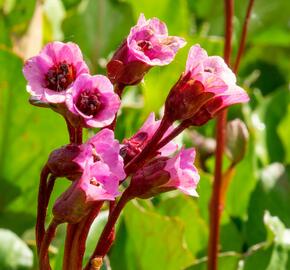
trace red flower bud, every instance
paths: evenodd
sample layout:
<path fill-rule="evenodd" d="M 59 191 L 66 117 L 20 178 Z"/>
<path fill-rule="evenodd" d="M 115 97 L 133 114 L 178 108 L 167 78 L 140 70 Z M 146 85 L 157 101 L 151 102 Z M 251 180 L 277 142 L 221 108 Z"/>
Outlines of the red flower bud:
<path fill-rule="evenodd" d="M 73 161 L 80 153 L 80 146 L 76 144 L 69 144 L 53 151 L 50 155 L 47 162 L 47 165 L 53 175 L 57 177 L 66 177 L 71 180 L 73 180 L 77 178 L 81 175 L 83 170 L 79 165 L 79 164 Z"/>

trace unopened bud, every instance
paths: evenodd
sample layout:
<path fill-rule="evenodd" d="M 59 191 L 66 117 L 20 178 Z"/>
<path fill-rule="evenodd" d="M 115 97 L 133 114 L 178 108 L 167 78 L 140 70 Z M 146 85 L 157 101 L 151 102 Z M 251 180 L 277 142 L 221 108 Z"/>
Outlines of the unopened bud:
<path fill-rule="evenodd" d="M 75 144 L 69 144 L 53 151 L 50 155 L 47 162 L 47 165 L 53 175 L 57 177 L 66 177 L 69 179 L 73 180 L 77 178 L 81 175 L 83 170 L 82 169 L 79 164 L 73 161 L 80 153 L 80 146 Z"/>
<path fill-rule="evenodd" d="M 246 152 L 246 150 L 249 138 L 249 133 L 247 128 L 243 121 L 239 119 L 234 119 L 236 120 L 230 121 L 227 125 L 227 138 L 226 149 L 226 153 L 230 160 L 235 164 L 236 164 L 242 160 Z"/>
<path fill-rule="evenodd" d="M 174 86 L 170 92 L 167 98 L 165 105 L 165 113 L 172 121 L 179 120 L 186 120 L 191 118 L 198 114 L 202 106 L 214 96 L 214 93 L 205 92 L 204 86 L 201 82 L 196 80 L 190 79 L 190 75 L 189 73 L 185 75 L 182 75 L 178 82 Z"/>
<path fill-rule="evenodd" d="M 129 51 L 126 40 L 125 40 L 121 46 L 117 50 L 113 57 L 107 65 L 107 76 L 114 85 L 116 83 L 126 85 L 135 85 L 139 83 L 152 66 L 151 66 L 146 63 L 142 61 L 135 60 L 133 61 L 129 61 L 130 54 Z"/>
<path fill-rule="evenodd" d="M 156 195 L 162 192 L 168 191 L 174 189 L 174 187 L 167 187 L 166 184 L 170 179 L 170 173 L 164 169 L 166 165 L 168 158 L 163 157 L 152 161 L 145 166 L 141 169 L 132 177 L 130 185 L 128 189 L 130 196 L 137 197 L 144 199 L 146 199 Z"/>

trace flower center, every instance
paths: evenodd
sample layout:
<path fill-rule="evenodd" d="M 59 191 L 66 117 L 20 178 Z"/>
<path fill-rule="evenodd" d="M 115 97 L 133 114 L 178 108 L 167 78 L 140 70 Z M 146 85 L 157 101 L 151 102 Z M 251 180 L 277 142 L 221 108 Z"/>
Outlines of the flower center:
<path fill-rule="evenodd" d="M 102 106 L 102 104 L 99 97 L 99 94 L 95 92 L 93 92 L 89 90 L 84 90 L 80 95 L 76 104 L 77 108 L 83 113 L 86 115 L 91 115 L 95 116 L 100 110 Z"/>
<path fill-rule="evenodd" d="M 210 67 L 206 67 L 204 70 L 204 72 L 213 73 L 214 73 L 214 68 Z"/>
<path fill-rule="evenodd" d="M 66 90 L 69 85 L 75 80 L 76 76 L 76 71 L 73 65 L 69 64 L 64 61 L 62 62 L 57 64 L 50 68 L 46 74 L 45 77 L 46 84 L 45 87 L 57 92 L 60 92 Z"/>
<path fill-rule="evenodd" d="M 139 49 L 144 52 L 145 52 L 153 48 L 153 47 L 150 41 L 144 40 L 140 40 L 142 41 L 138 41 L 137 46 L 138 44 Z"/>
<path fill-rule="evenodd" d="M 103 185 L 98 181 L 97 180 L 95 177 L 92 177 L 90 180 L 90 184 L 95 186 L 98 187 L 103 187 Z"/>

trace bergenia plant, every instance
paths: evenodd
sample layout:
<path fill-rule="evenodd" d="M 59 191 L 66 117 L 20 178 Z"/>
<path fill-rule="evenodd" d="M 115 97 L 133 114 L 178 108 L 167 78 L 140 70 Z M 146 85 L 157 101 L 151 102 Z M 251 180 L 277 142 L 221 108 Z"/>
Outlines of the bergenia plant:
<path fill-rule="evenodd" d="M 196 189 L 200 178 L 197 168 L 194 164 L 196 153 L 195 148 L 180 147 L 172 140 L 189 126 L 200 126 L 205 124 L 222 110 L 234 104 L 247 102 L 249 98 L 246 92 L 236 84 L 236 76 L 220 56 L 208 56 L 206 51 L 198 45 L 191 46 L 185 68 L 179 79 L 171 89 L 164 103 L 165 107 L 164 115 L 157 121 L 153 111 L 137 132 L 129 138 L 124 138 L 120 143 L 115 137 L 114 131 L 118 118 L 118 112 L 120 108 L 123 90 L 126 86 L 139 84 L 151 67 L 168 65 L 172 62 L 179 49 L 185 46 L 185 41 L 182 37 L 169 36 L 166 24 L 155 17 L 147 21 L 142 13 L 138 21 L 107 64 L 107 76 L 90 74 L 78 45 L 71 43 L 53 42 L 46 45 L 40 54 L 26 61 L 23 70 L 24 75 L 27 80 L 27 90 L 31 96 L 30 100 L 33 105 L 51 108 L 63 116 L 68 127 L 69 139 L 68 144 L 52 151 L 41 173 L 38 200 L 36 239 L 40 270 L 51 270 L 48 248 L 60 223 L 67 223 L 67 229 L 63 265 L 63 270 L 99 269 L 114 240 L 114 227 L 126 203 L 135 198 L 149 199 L 161 193 L 178 190 L 188 196 L 198 196 Z M 110 205 L 108 220 L 89 260 L 84 262 L 85 243 L 92 223 L 106 202 Z M 55 181 L 59 177 L 68 179 L 70 186 L 53 202 L 52 217 L 49 227 L 45 226 L 47 208 Z M 100 128 L 86 143 L 82 139 L 83 128 Z"/>

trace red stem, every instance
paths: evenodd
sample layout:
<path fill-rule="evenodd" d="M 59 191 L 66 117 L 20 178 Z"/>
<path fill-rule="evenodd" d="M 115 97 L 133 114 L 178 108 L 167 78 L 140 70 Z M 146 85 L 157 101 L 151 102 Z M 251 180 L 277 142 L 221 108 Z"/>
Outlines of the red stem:
<path fill-rule="evenodd" d="M 250 20 L 250 18 L 254 3 L 254 0 L 249 0 L 249 1 L 246 14 L 243 25 L 242 32 L 239 45 L 238 51 L 234 66 L 234 72 L 237 73 L 239 68 L 241 58 L 243 54 L 245 46 L 247 33 Z"/>
<path fill-rule="evenodd" d="M 54 175 L 50 175 L 49 179 L 47 184 L 46 197 L 45 207 L 47 208 L 48 206 L 52 191 L 55 183 L 56 177 Z"/>
<path fill-rule="evenodd" d="M 37 217 L 36 224 L 36 232 L 35 230 L 36 236 L 37 250 L 39 255 L 41 243 L 43 239 L 45 232 L 45 228 L 46 208 L 46 204 L 47 198 L 46 200 L 47 180 L 50 171 L 46 164 L 41 171 L 41 172 L 39 188 L 38 195 Z"/>
<path fill-rule="evenodd" d="M 74 263 L 72 261 L 73 258 L 71 256 L 72 245 L 77 227 L 73 224 L 67 224 L 66 236 L 65 243 L 64 253 L 63 260 L 63 270 L 70 270 L 70 263 Z M 77 223 L 76 225 L 78 225 Z"/>
<path fill-rule="evenodd" d="M 125 190 L 117 204 L 112 211 L 104 228 L 100 237 L 97 245 L 92 255 L 91 256 L 89 261 L 84 269 L 85 270 L 89 270 L 91 266 L 91 261 L 96 258 L 103 258 L 108 252 L 112 244 L 112 232 L 114 228 L 116 222 L 119 217 L 122 210 L 128 201 L 132 199 L 128 194 L 127 190 Z"/>
<path fill-rule="evenodd" d="M 183 131 L 190 126 L 190 123 L 185 120 L 178 126 L 167 136 L 158 143 L 156 147 L 156 151 L 158 150 L 167 144 L 180 134 Z"/>
<path fill-rule="evenodd" d="M 96 203 L 96 204 L 86 218 L 78 224 L 72 225 L 74 227 L 73 231 L 75 232 L 75 236 L 71 247 L 71 251 L 70 255 L 72 259 L 69 268 L 71 270 L 77 270 L 82 269 L 83 255 L 84 257 L 86 241 L 91 225 L 99 213 L 102 206 L 104 202 L 102 201 L 101 201 Z"/>
<path fill-rule="evenodd" d="M 69 139 L 70 143 L 76 142 L 75 141 L 75 129 L 65 117 L 65 120 L 66 122 L 69 135 Z"/>
<path fill-rule="evenodd" d="M 210 202 L 210 229 L 208 251 L 208 270 L 218 270 L 218 255 L 219 233 L 219 227 L 221 214 L 222 210 L 221 199 L 222 175 L 222 165 L 226 131 L 227 111 L 223 110 L 217 117 L 216 136 L 217 147 L 216 145 L 216 152 L 215 169 L 214 178 L 213 189 Z M 224 58 L 226 63 L 229 64 L 231 55 L 232 47 L 233 20 L 234 12 L 234 0 L 224 0 L 225 10 L 225 35 Z"/>
<path fill-rule="evenodd" d="M 48 228 L 44 236 L 43 241 L 41 245 L 39 259 L 39 269 L 42 270 L 50 270 L 51 268 L 49 263 L 49 259 L 48 250 L 51 242 L 55 235 L 56 229 L 59 223 L 55 220 L 53 219 Z"/>
<path fill-rule="evenodd" d="M 83 134 L 82 129 L 80 126 L 79 128 L 75 128 L 75 143 L 78 144 L 82 144 L 82 132 Z"/>

